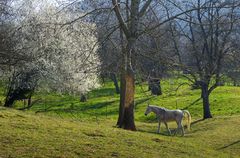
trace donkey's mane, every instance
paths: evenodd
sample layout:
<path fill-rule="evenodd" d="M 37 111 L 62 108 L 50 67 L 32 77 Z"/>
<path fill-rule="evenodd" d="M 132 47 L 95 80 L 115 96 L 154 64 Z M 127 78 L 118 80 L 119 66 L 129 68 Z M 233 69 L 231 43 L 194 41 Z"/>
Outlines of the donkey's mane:
<path fill-rule="evenodd" d="M 163 107 L 161 107 L 154 105 L 149 105 L 150 107 L 157 108 L 163 110 L 169 110 Z"/>

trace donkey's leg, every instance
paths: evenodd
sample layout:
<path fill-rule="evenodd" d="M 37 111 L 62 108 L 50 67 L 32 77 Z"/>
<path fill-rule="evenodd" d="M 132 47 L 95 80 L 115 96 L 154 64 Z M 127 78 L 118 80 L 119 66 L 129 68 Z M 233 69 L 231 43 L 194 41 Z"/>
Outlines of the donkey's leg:
<path fill-rule="evenodd" d="M 184 136 L 184 129 L 182 123 L 182 121 L 178 121 L 180 122 L 177 122 L 178 126 L 178 131 L 180 128 L 181 132 L 181 136 Z"/>
<path fill-rule="evenodd" d="M 170 136 L 171 134 L 171 132 L 168 126 L 167 122 L 164 122 L 165 125 L 169 133 Z"/>
<path fill-rule="evenodd" d="M 174 135 L 176 135 L 179 129 L 178 121 L 176 121 L 177 125 L 177 127 L 174 132 Z"/>
<path fill-rule="evenodd" d="M 159 118 L 158 123 L 158 128 L 157 133 L 161 133 L 160 132 L 161 120 Z"/>
<path fill-rule="evenodd" d="M 182 136 L 184 136 L 185 132 L 184 133 L 184 128 L 182 124 L 182 120 L 180 123 L 180 127 L 182 132 Z"/>

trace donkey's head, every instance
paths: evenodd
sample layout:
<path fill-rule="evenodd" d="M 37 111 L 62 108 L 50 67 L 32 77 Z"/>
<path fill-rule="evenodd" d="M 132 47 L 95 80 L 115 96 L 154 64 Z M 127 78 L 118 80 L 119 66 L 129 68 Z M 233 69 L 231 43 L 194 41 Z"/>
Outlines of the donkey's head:
<path fill-rule="evenodd" d="M 152 110 L 150 106 L 149 107 L 149 103 L 148 105 L 145 112 L 145 116 L 147 116 Z"/>

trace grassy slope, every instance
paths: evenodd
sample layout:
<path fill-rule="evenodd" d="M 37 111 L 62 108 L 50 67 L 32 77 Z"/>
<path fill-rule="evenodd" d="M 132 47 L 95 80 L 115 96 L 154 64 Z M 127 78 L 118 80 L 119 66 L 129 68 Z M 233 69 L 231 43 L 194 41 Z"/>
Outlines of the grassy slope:
<path fill-rule="evenodd" d="M 143 116 L 146 105 L 146 101 L 149 97 L 148 92 L 143 92 L 148 88 L 145 86 L 137 86 L 136 105 L 135 115 L 138 132 L 125 131 L 114 127 L 117 118 L 118 100 L 118 96 L 114 94 L 114 90 L 111 84 L 109 83 L 102 88 L 94 91 L 89 94 L 89 101 L 86 103 L 79 103 L 78 98 L 70 96 L 48 95 L 37 94 L 36 98 L 43 98 L 43 102 L 33 107 L 33 111 L 46 110 L 45 114 L 39 113 L 36 115 L 32 112 L 23 112 L 0 108 L 0 157 L 99 157 L 191 157 L 238 157 L 240 154 L 240 109 L 238 104 L 240 101 L 240 88 L 230 87 L 220 87 L 212 94 L 211 99 L 212 112 L 215 118 L 203 121 L 193 124 L 192 131 L 188 132 L 185 137 L 173 137 L 167 136 L 164 126 L 160 135 L 154 133 L 157 127 L 155 116 L 151 115 L 147 117 Z M 178 108 L 184 108 L 199 97 L 199 91 L 190 91 L 188 86 L 181 87 L 177 94 L 174 90 L 179 81 L 175 81 L 174 85 L 169 85 L 167 80 L 163 84 L 164 95 L 159 97 L 154 97 L 150 99 L 150 103 L 164 106 L 168 108 L 176 108 L 176 101 Z M 194 121 L 202 117 L 201 102 L 187 108 L 192 114 Z M 176 125 L 173 122 L 170 127 L 175 129 Z M 17 106 L 22 104 L 20 101 Z"/>
<path fill-rule="evenodd" d="M 160 157 L 224 157 L 234 156 L 237 157 L 240 152 L 239 140 L 240 136 L 239 128 L 240 122 L 240 117 L 234 117 L 218 118 L 205 121 L 193 125 L 193 130 L 184 137 L 172 137 L 154 134 L 151 129 L 155 129 L 155 124 L 149 123 L 137 123 L 138 127 L 141 131 L 135 132 L 125 131 L 111 127 L 113 122 L 106 121 L 103 123 L 98 124 L 93 122 L 89 123 L 83 122 L 44 116 L 40 115 L 36 116 L 12 110 L 1 109 L 0 114 L 0 124 L 1 128 L 0 143 L 0 157 L 78 157 L 82 156 L 91 157 Z M 235 142 L 237 144 L 230 145 Z"/>

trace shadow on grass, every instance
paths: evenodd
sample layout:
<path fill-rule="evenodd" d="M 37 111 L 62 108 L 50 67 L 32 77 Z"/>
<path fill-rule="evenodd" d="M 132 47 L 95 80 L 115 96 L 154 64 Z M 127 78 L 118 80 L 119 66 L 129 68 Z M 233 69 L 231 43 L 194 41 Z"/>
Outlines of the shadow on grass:
<path fill-rule="evenodd" d="M 219 148 L 216 150 L 221 150 L 229 147 L 236 144 L 240 143 L 240 140 L 233 142 L 229 144 Z"/>
<path fill-rule="evenodd" d="M 110 105 L 116 102 L 117 101 L 119 100 L 115 100 L 113 101 L 104 102 L 93 104 L 94 105 L 85 104 L 79 108 L 80 111 L 84 111 L 96 109 L 101 109 L 105 108 Z"/>
<path fill-rule="evenodd" d="M 195 104 L 201 100 L 202 98 L 201 97 L 197 99 L 190 104 L 183 108 L 182 110 L 187 110 L 187 109 Z"/>
<path fill-rule="evenodd" d="M 199 119 L 197 120 L 196 120 L 192 122 L 191 121 L 191 125 L 197 124 L 198 123 L 204 121 L 204 119 Z"/>
<path fill-rule="evenodd" d="M 92 98 L 101 97 L 108 96 L 112 96 L 116 94 L 116 92 L 115 88 L 100 88 L 102 89 L 98 89 L 91 91 L 92 92 L 88 95 Z"/>
<path fill-rule="evenodd" d="M 58 114 L 61 113 L 73 113 L 71 114 L 81 113 L 89 115 L 95 115 L 102 116 L 115 115 L 117 112 L 117 107 L 116 110 L 113 110 L 111 105 L 118 100 L 114 100 L 116 101 L 111 101 L 98 103 L 91 105 L 87 104 L 79 105 L 80 104 L 76 105 L 74 102 L 70 104 L 62 104 L 49 106 L 43 109 L 39 109 L 39 110 L 35 112 L 38 113 L 53 112 Z M 110 108 L 111 106 L 111 109 L 108 109 L 108 107 Z"/>
<path fill-rule="evenodd" d="M 155 135 L 170 136 L 179 136 L 179 134 L 174 135 L 176 134 L 174 134 L 176 130 L 177 129 L 170 129 L 171 133 L 171 135 L 169 135 L 168 131 L 165 130 L 159 133 L 155 132 L 157 131 L 152 131 L 140 129 L 136 130 L 143 133 L 155 134 Z"/>

